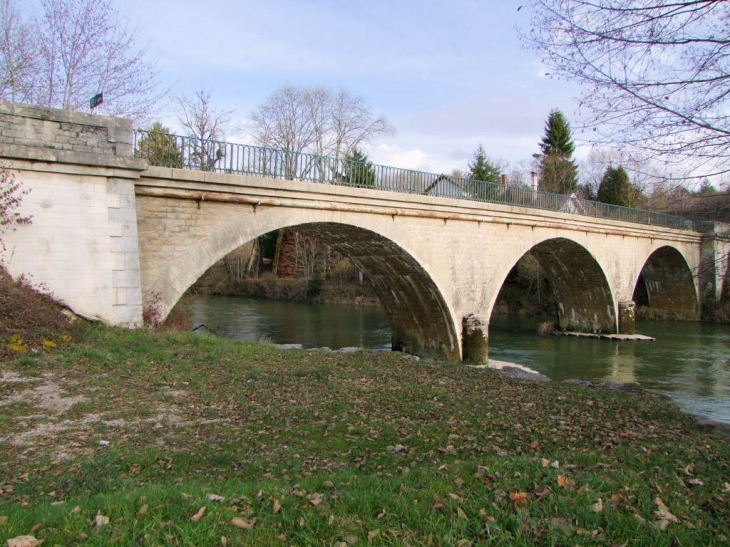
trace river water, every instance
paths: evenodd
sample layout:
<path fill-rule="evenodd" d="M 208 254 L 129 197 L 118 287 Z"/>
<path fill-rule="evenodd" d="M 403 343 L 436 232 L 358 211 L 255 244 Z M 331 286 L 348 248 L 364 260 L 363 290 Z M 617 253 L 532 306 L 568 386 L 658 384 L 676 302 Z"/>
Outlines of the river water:
<path fill-rule="evenodd" d="M 525 365 L 557 381 L 573 378 L 592 380 L 602 379 L 623 382 L 635 381 L 647 389 L 661 392 L 669 396 L 686 411 L 707 416 L 730 424 L 730 327 L 695 323 L 639 323 L 636 331 L 657 338 L 654 342 L 615 342 L 603 340 L 537 335 L 538 318 L 493 316 L 490 323 L 490 358 Z M 321 305 L 227 297 L 195 297 L 190 306 L 191 327 L 204 325 L 222 337 L 276 343 L 300 343 L 306 348 L 326 346 L 335 349 L 352 346 L 373 349 L 390 349 L 391 335 L 387 319 L 381 309 Z"/>

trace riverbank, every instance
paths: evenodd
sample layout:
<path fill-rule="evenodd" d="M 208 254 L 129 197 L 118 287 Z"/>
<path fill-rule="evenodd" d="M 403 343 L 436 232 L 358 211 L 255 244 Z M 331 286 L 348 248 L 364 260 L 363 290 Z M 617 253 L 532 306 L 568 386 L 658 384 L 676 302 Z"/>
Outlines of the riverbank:
<path fill-rule="evenodd" d="M 279 301 L 302 302 L 321 304 L 376 307 L 382 307 L 382 304 L 369 283 L 341 282 L 330 280 L 296 278 L 297 279 L 279 279 L 272 277 L 265 277 L 257 279 L 246 279 L 234 282 L 230 281 L 213 285 L 208 281 L 202 280 L 192 288 L 192 292 L 197 295 L 206 295 L 251 298 Z"/>
<path fill-rule="evenodd" d="M 407 358 L 398 353 L 297 351 L 188 333 L 161 333 L 92 327 L 67 346 L 1 363 L 0 540 L 31 534 L 49 544 L 286 545 L 376 545 L 573 544 L 703 545 L 725 541 L 730 522 L 730 448 L 727 442 L 695 428 L 691 418 L 663 399 L 559 383 L 512 380 L 493 371 Z"/>

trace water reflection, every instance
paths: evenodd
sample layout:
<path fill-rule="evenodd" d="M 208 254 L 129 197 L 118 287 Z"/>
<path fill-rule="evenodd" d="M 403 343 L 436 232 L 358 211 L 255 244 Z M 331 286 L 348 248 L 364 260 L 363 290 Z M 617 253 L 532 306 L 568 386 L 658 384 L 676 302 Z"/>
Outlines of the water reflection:
<path fill-rule="evenodd" d="M 337 306 L 313 305 L 303 303 L 208 296 L 195 298 L 190 307 L 191 327 L 202 323 L 219 335 L 227 338 L 257 341 L 268 341 L 281 344 L 300 343 L 306 348 L 326 346 L 335 349 L 354 346 L 375 349 L 390 349 L 391 337 L 389 325 L 382 311 L 378 309 Z"/>
<path fill-rule="evenodd" d="M 490 358 L 529 366 L 556 381 L 573 378 L 586 379 L 603 379 L 620 382 L 637 382 L 646 388 L 666 393 L 687 410 L 730 423 L 730 330 L 727 326 L 707 325 L 696 323 L 646 323 L 638 325 L 638 332 L 656 337 L 657 342 L 614 342 L 603 340 L 536 335 L 540 318 L 500 317 L 495 315 L 490 322 Z M 327 346 L 334 349 L 350 346 L 389 350 L 391 339 L 389 326 L 383 310 L 221 297 L 197 297 L 192 304 L 191 313 L 192 326 L 204 323 L 223 337 L 252 340 L 266 340 L 275 343 L 302 343 L 306 348 Z"/>
<path fill-rule="evenodd" d="M 726 326 L 691 323 L 640 323 L 637 327 L 638 332 L 656 337 L 656 342 L 615 342 L 599 340 L 538 336 L 534 334 L 538 321 L 532 318 L 493 317 L 490 326 L 490 356 L 496 359 L 511 361 L 529 366 L 558 381 L 571 378 L 600 379 L 623 382 L 635 381 L 646 388 L 667 394 L 688 411 L 706 415 L 721 421 L 730 422 L 730 332 Z"/>

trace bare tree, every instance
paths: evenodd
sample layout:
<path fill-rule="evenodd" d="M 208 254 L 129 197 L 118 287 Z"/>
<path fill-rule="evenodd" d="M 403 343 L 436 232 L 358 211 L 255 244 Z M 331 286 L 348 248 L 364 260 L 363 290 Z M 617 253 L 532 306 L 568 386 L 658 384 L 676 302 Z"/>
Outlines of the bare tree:
<path fill-rule="evenodd" d="M 0 0 L 0 63 L 0 92 L 6 97 L 25 102 L 33 102 L 46 106 L 75 110 L 87 109 L 90 98 L 100 92 L 104 93 L 103 112 L 110 115 L 124 116 L 139 120 L 145 119 L 151 112 L 160 95 L 155 93 L 157 82 L 157 70 L 147 58 L 145 48 L 138 46 L 136 32 L 127 26 L 111 0 L 40 0 L 41 13 L 29 22 L 23 21 L 19 10 L 13 0 Z"/>
<path fill-rule="evenodd" d="M 589 113 L 585 126 L 592 128 L 597 142 L 620 143 L 645 150 L 675 165 L 675 176 L 694 170 L 698 176 L 730 172 L 730 66 L 727 61 L 730 50 L 730 2 L 714 0 L 532 0 L 532 28 L 525 40 L 543 56 L 551 75 L 576 81 L 586 85 L 579 105 Z"/>
<path fill-rule="evenodd" d="M 214 170 L 216 163 L 223 158 L 224 150 L 220 143 L 215 142 L 223 139 L 233 111 L 227 111 L 218 109 L 213 106 L 210 92 L 204 89 L 199 89 L 192 98 L 182 95 L 175 98 L 177 119 L 193 140 L 190 143 L 191 158 L 195 167 L 204 170 Z"/>
<path fill-rule="evenodd" d="M 0 0 L 0 98 L 21 102 L 32 100 L 38 69 L 36 62 L 37 57 L 36 44 L 32 39 L 32 33 L 29 25 L 23 21 L 18 8 L 9 0 Z"/>
<path fill-rule="evenodd" d="M 251 124 L 247 131 L 258 145 L 286 151 L 279 154 L 284 176 L 292 179 L 303 171 L 319 169 L 320 176 L 336 168 L 325 168 L 322 159 L 313 161 L 303 169 L 297 162 L 297 154 L 304 152 L 335 158 L 335 163 L 343 159 L 359 147 L 376 137 L 395 134 L 392 125 L 382 116 L 376 117 L 363 99 L 343 90 L 335 93 L 323 87 L 303 88 L 285 86 L 275 92 L 251 114 Z"/>

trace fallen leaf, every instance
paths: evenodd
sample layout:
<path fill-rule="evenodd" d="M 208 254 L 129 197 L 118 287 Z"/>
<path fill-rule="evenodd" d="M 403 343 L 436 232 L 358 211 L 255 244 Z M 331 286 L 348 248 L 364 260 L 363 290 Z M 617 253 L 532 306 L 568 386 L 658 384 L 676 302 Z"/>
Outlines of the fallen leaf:
<path fill-rule="evenodd" d="M 527 505 L 528 503 L 527 493 L 523 492 L 516 492 L 510 494 L 509 497 L 511 501 L 517 504 L 522 504 Z"/>
<path fill-rule="evenodd" d="M 436 499 L 432 507 L 433 509 L 438 511 L 442 511 L 446 509 L 446 505 L 440 499 Z"/>
<path fill-rule="evenodd" d="M 287 541 L 287 537 L 286 535 L 282 533 L 283 534 L 279 534 L 277 537 L 278 540 L 283 542 Z"/>
<path fill-rule="evenodd" d="M 101 527 L 109 524 L 109 517 L 102 515 L 98 512 L 94 519 L 93 524 L 94 528 L 99 528 Z"/>
<path fill-rule="evenodd" d="M 76 514 L 80 512 L 81 510 L 80 506 L 76 506 L 69 512 L 72 514 Z"/>
<path fill-rule="evenodd" d="M 0 526 L 2 526 L 7 523 L 8 517 L 6 516 L 0 516 Z"/>
<path fill-rule="evenodd" d="M 704 486 L 704 482 L 700 479 L 691 479 L 687 481 L 688 484 L 694 486 Z"/>
<path fill-rule="evenodd" d="M 473 545 L 472 541 L 466 539 L 462 539 L 457 543 L 457 547 L 470 547 Z"/>
<path fill-rule="evenodd" d="M 569 521 L 563 517 L 557 517 L 550 520 L 550 527 L 554 530 L 558 530 L 564 534 L 569 535 L 573 533 L 574 529 L 573 525 Z"/>
<path fill-rule="evenodd" d="M 148 504 L 144 504 L 139 510 L 138 509 L 137 516 L 142 516 L 146 515 L 149 509 L 149 508 Z"/>
<path fill-rule="evenodd" d="M 221 538 L 221 546 L 223 547 L 227 547 L 229 542 L 227 537 L 223 536 Z"/>
<path fill-rule="evenodd" d="M 255 521 L 249 521 L 248 519 L 241 517 L 234 517 L 230 522 L 230 524 L 238 528 L 249 530 L 253 528 Z"/>
<path fill-rule="evenodd" d="M 574 484 L 572 480 L 566 475 L 562 474 L 557 477 L 557 482 L 560 487 L 567 489 L 571 489 Z"/>
<path fill-rule="evenodd" d="M 603 502 L 601 498 L 599 498 L 597 502 L 591 506 L 591 510 L 596 513 L 599 513 L 603 511 Z"/>
<path fill-rule="evenodd" d="M 679 469 L 687 475 L 692 476 L 693 476 L 695 467 L 694 463 L 682 468 Z"/>
<path fill-rule="evenodd" d="M 211 501 L 218 502 L 224 502 L 226 498 L 222 496 L 214 494 L 207 494 L 207 499 Z"/>
<path fill-rule="evenodd" d="M 332 481 L 328 480 L 327 480 L 322 483 L 322 487 L 325 488 L 330 489 L 335 487 L 334 483 Z"/>
<path fill-rule="evenodd" d="M 24 536 L 17 536 L 16 538 L 8 539 L 6 543 L 7 547 L 36 547 L 41 545 L 44 540 L 39 540 L 32 536 L 26 535 Z"/>
<path fill-rule="evenodd" d="M 460 518 L 464 520 L 468 520 L 468 518 L 466 514 L 461 507 L 458 507 L 457 510 L 457 514 L 458 518 Z"/>
<path fill-rule="evenodd" d="M 379 529 L 375 529 L 367 533 L 367 535 L 368 541 L 372 541 L 380 536 L 380 531 Z"/>
<path fill-rule="evenodd" d="M 660 521 L 666 521 L 668 526 L 668 522 L 673 522 L 677 523 L 681 521 L 669 511 L 667 507 L 659 497 L 655 497 L 655 502 L 658 508 L 654 513 Z M 662 530 L 667 529 L 665 525 L 662 529 Z"/>
<path fill-rule="evenodd" d="M 279 500 L 278 499 L 274 499 L 273 507 L 272 508 L 272 512 L 273 514 L 277 514 L 280 512 L 281 508 L 281 504 Z"/>
<path fill-rule="evenodd" d="M 381 520 L 386 514 L 386 510 L 384 509 L 376 516 L 376 520 Z"/>
<path fill-rule="evenodd" d="M 449 497 L 455 501 L 460 504 L 462 504 L 464 503 L 464 499 L 460 496 L 454 493 L 449 493 Z"/>
<path fill-rule="evenodd" d="M 550 486 L 541 486 L 537 488 L 536 488 L 533 493 L 537 498 L 543 498 L 551 494 L 552 490 Z"/>
<path fill-rule="evenodd" d="M 206 510 L 206 506 L 202 506 L 196 513 L 190 517 L 190 521 L 197 522 L 201 519 L 204 514 Z"/>

